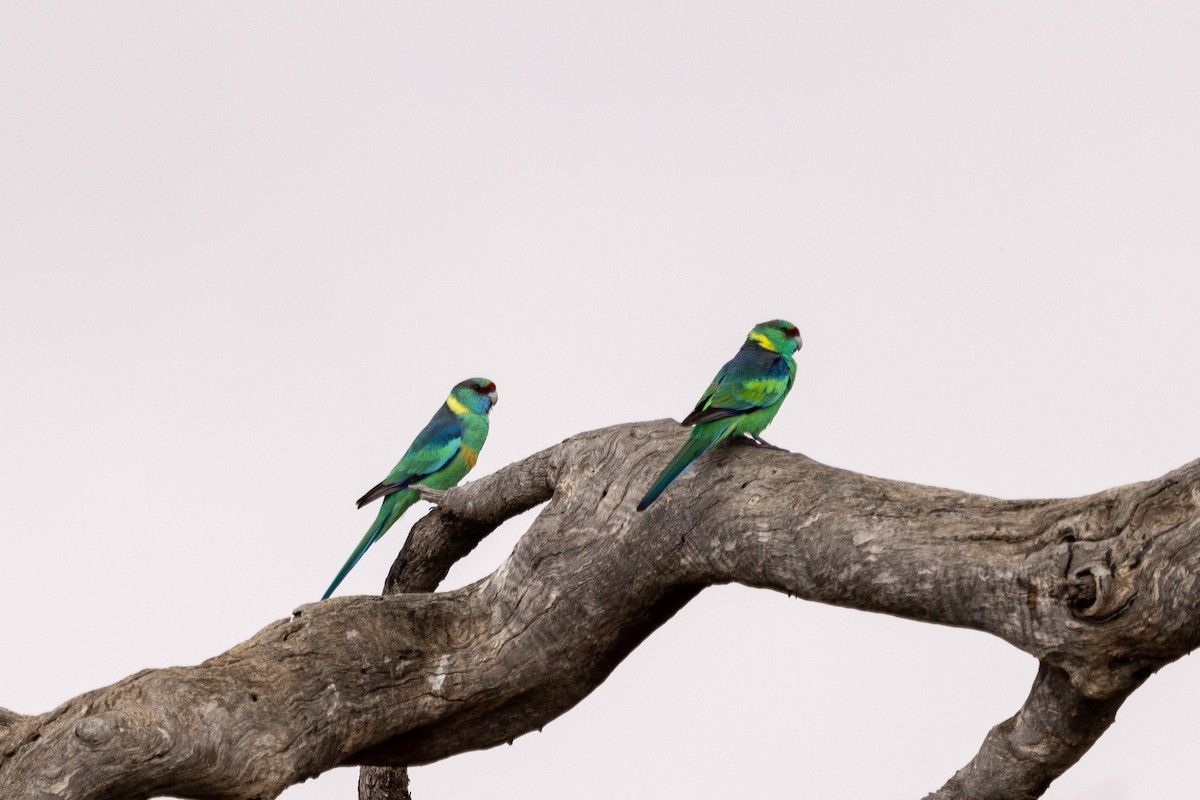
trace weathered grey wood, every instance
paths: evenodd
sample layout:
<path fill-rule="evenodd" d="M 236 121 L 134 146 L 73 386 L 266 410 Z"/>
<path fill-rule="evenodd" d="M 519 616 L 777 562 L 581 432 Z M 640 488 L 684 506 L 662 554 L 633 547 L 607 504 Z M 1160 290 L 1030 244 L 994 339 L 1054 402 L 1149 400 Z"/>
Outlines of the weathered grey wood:
<path fill-rule="evenodd" d="M 975 758 L 938 791 L 927 796 L 927 800 L 1030 800 L 1041 796 L 1052 781 L 1078 760 L 1115 719 L 1115 713 L 1134 686 L 1105 699 L 1087 699 L 1073 686 L 1063 670 L 1042 662 L 1030 696 L 1018 714 L 993 728 Z"/>
<path fill-rule="evenodd" d="M 737 442 L 706 455 L 645 514 L 632 510 L 643 489 L 687 433 L 668 420 L 589 432 L 443 496 L 441 507 L 417 524 L 402 573 L 418 587 L 440 579 L 440 559 L 454 559 L 505 518 L 550 499 L 504 564 L 486 579 L 451 592 L 338 598 L 305 606 L 233 649 L 195 667 L 150 670 L 69 701 L 46 715 L 15 719 L 0 729 L 0 798 L 270 798 L 287 786 L 337 765 L 411 766 L 504 742 L 546 724 L 592 691 L 628 653 L 705 586 L 729 582 L 774 589 L 817 601 L 988 631 L 1042 660 L 1040 674 L 1022 711 L 987 735 L 977 756 L 932 798 L 1035 798 L 1103 733 L 1123 699 L 1155 670 L 1200 645 L 1200 460 L 1158 479 L 1076 499 L 1009 501 L 879 479 L 825 466 L 799 455 Z"/>

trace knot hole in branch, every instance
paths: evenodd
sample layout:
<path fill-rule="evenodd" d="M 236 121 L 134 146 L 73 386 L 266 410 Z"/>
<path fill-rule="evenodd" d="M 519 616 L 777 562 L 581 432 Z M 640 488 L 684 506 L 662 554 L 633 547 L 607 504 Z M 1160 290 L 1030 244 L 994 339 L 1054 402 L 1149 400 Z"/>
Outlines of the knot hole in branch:
<path fill-rule="evenodd" d="M 1114 619 L 1132 604 L 1137 595 L 1131 570 L 1118 570 L 1111 562 L 1110 554 L 1106 553 L 1104 560 L 1088 561 L 1069 567 L 1067 578 L 1067 602 L 1074 617 L 1091 622 L 1100 623 Z"/>

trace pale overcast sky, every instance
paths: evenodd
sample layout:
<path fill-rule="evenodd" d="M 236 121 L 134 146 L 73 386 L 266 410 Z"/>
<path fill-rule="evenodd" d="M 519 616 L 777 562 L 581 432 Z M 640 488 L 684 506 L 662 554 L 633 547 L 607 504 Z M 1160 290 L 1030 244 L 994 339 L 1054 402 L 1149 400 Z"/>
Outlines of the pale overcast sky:
<path fill-rule="evenodd" d="M 374 515 L 353 501 L 385 474 L 457 380 L 477 374 L 496 380 L 501 398 L 476 476 L 580 431 L 624 421 L 684 415 L 754 322 L 782 315 L 804 332 L 797 386 L 766 438 L 849 470 L 1007 497 L 1070 496 L 1155 477 L 1200 455 L 1200 269 L 1200 6 L 1190 3 L 162 3 L 7 3 L 0 5 L 0 505 L 6 531 L 0 569 L 1 705 L 32 714 L 145 667 L 201 662 L 320 595 Z M 817 605 L 736 586 L 709 590 L 643 645 L 594 694 L 538 735 L 413 771 L 415 798 L 714 800 L 732 797 L 913 800 L 940 786 L 1026 698 L 1035 660 L 990 636 Z M 1133 696 L 1099 744 L 1045 795 L 1052 800 L 1191 797 L 1200 661 L 1170 665 Z M 377 592 L 416 509 L 357 566 L 339 593 Z M 517 519 L 454 570 L 448 587 L 492 572 L 522 532 Z M 341 769 L 284 793 L 285 800 L 350 800 L 358 771 Z"/>

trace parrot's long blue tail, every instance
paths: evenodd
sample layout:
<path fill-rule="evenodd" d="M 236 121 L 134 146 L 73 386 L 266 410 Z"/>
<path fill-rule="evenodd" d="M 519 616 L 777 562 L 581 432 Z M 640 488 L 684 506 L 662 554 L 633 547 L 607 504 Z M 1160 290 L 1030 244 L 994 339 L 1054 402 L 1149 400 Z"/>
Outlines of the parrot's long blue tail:
<path fill-rule="evenodd" d="M 649 507 L 667 487 L 701 455 L 718 442 L 727 436 L 732 426 L 728 424 L 719 426 L 707 427 L 712 423 L 704 423 L 694 427 L 688 440 L 675 455 L 637 506 L 637 511 L 642 511 Z"/>
<path fill-rule="evenodd" d="M 337 574 L 322 597 L 322 600 L 329 598 L 338 586 L 358 562 L 366 551 L 382 533 L 383 522 L 378 520 L 360 541 L 348 559 Z"/>
<path fill-rule="evenodd" d="M 405 490 L 386 497 L 374 522 L 355 548 L 322 597 L 322 601 L 329 597 L 375 541 L 382 537 L 402 514 L 419 499 L 419 494 L 411 490 Z"/>

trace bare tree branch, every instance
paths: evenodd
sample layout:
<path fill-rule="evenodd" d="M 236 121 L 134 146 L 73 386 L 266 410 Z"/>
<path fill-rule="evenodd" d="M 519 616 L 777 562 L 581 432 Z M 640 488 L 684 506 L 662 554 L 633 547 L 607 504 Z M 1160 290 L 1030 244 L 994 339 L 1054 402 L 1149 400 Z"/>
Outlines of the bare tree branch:
<path fill-rule="evenodd" d="M 1076 499 L 1009 501 L 885 480 L 824 466 L 801 455 L 735 442 L 706 455 L 646 513 L 634 512 L 635 500 L 687 433 L 668 420 L 587 432 L 478 481 L 445 493 L 440 508 L 419 522 L 393 573 L 398 587 L 435 587 L 450 565 L 504 519 L 550 498 L 510 557 L 489 577 L 453 592 L 340 598 L 304 606 L 239 646 L 195 667 L 147 671 L 69 701 L 48 714 L 15 720 L 0 743 L 0 796 L 25 798 L 270 798 L 292 784 L 338 765 L 408 766 L 506 742 L 555 718 L 591 692 L 632 649 L 707 585 L 732 582 L 783 591 L 806 599 L 991 632 L 1043 661 L 1023 710 L 986 736 L 978 756 L 932 798 L 1032 798 L 1083 754 L 1110 723 L 1122 700 L 1153 672 L 1199 644 L 1200 461 L 1158 479 Z"/>
<path fill-rule="evenodd" d="M 927 796 L 927 800 L 1030 800 L 1041 796 L 1053 780 L 1074 764 L 1112 723 L 1119 707 L 1132 689 L 1121 691 L 1106 699 L 1096 700 L 1085 697 L 1074 687 L 1063 670 L 1042 662 L 1030 696 L 1018 714 L 993 728 L 975 757 L 938 791 Z"/>

